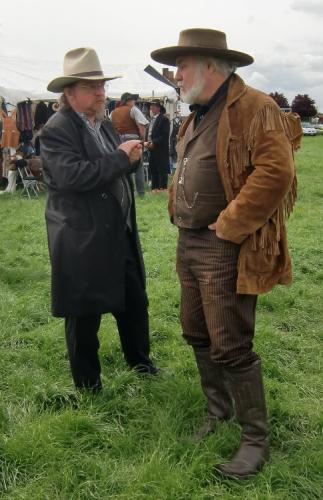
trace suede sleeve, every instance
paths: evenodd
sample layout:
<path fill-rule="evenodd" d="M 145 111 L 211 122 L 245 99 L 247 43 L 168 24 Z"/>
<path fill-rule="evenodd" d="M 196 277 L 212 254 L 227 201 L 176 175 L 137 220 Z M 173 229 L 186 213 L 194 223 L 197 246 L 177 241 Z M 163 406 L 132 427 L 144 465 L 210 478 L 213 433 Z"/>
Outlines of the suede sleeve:
<path fill-rule="evenodd" d="M 249 236 L 265 224 L 281 203 L 289 190 L 294 176 L 294 164 L 291 144 L 283 130 L 260 130 L 256 135 L 251 151 L 251 161 L 253 169 L 237 196 L 228 205 L 225 210 L 221 212 L 217 222 L 217 230 L 227 239 L 236 243 L 240 244 Z"/>

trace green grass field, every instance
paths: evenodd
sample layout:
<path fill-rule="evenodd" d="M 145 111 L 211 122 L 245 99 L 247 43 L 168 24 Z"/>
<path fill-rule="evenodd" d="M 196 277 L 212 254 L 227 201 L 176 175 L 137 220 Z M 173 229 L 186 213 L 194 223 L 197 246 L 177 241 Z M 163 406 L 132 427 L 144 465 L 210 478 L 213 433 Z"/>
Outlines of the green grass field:
<path fill-rule="evenodd" d="M 297 155 L 299 187 L 298 203 L 289 223 L 289 239 L 294 268 L 294 283 L 288 287 L 278 287 L 272 292 L 259 298 L 255 347 L 262 357 L 270 422 L 271 461 L 257 477 L 243 482 L 223 480 L 212 475 L 212 465 L 229 458 L 238 443 L 239 429 L 235 423 L 222 424 L 216 432 L 198 446 L 189 441 L 191 434 L 201 420 L 205 407 L 191 350 L 182 339 L 178 317 L 179 288 L 175 271 L 175 251 L 177 231 L 168 221 L 165 194 L 148 196 L 137 202 L 138 220 L 147 271 L 153 359 L 165 370 L 162 376 L 151 378 L 137 375 L 127 369 L 120 350 L 114 322 L 108 315 L 104 318 L 100 332 L 104 391 L 97 397 L 75 394 L 71 380 L 66 353 L 62 321 L 50 316 L 50 276 L 44 220 L 45 195 L 34 201 L 22 198 L 19 193 L 0 196 L 0 499 L 51 500 L 102 499 L 135 500 L 280 499 L 323 499 L 322 382 L 323 277 L 323 136 L 304 138 L 302 150 Z"/>

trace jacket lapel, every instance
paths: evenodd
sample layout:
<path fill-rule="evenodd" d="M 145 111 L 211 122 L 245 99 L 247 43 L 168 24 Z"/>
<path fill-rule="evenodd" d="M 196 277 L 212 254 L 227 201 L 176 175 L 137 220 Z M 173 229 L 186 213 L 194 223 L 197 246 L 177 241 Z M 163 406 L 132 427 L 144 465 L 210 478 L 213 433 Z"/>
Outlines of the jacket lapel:
<path fill-rule="evenodd" d="M 198 136 L 208 128 L 215 125 L 215 124 L 219 122 L 220 118 L 223 108 L 223 104 L 226 99 L 226 96 L 222 96 L 209 111 L 196 127 L 194 133 L 194 137 Z"/>
<path fill-rule="evenodd" d="M 115 133 L 114 129 L 109 121 L 105 120 L 104 120 L 101 126 L 101 131 L 102 129 L 116 150 L 120 143 L 120 139 L 118 135 L 118 134 Z"/>
<path fill-rule="evenodd" d="M 220 118 L 218 128 L 216 147 L 216 154 L 219 171 L 228 202 L 230 202 L 234 197 L 232 185 L 229 177 L 227 174 L 227 156 L 229 148 L 229 144 L 233 134 L 230 121 L 230 112 L 235 107 L 234 104 L 246 91 L 246 86 L 242 79 L 237 75 L 233 75 L 229 85 L 226 104 Z"/>
<path fill-rule="evenodd" d="M 222 99 L 225 100 L 226 98 L 224 95 L 221 100 L 214 105 L 205 116 L 194 129 L 194 118 L 187 128 L 185 136 L 185 148 L 191 140 L 194 140 L 200 136 L 205 130 L 212 126 L 213 126 L 219 122 L 223 108 L 222 103 Z"/>
<path fill-rule="evenodd" d="M 194 117 L 189 124 L 187 128 L 184 136 L 184 140 L 183 144 L 184 150 L 185 150 L 189 142 L 193 139 L 194 135 Z"/>

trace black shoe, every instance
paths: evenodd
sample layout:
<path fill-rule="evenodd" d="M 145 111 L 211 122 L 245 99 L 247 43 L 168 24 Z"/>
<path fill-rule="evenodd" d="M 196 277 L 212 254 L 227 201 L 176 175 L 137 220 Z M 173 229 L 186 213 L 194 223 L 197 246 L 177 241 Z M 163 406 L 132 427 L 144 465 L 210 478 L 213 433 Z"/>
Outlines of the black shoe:
<path fill-rule="evenodd" d="M 92 394 L 97 394 L 102 391 L 102 384 L 100 379 L 99 379 L 92 385 L 88 385 L 76 386 L 76 389 L 81 392 Z"/>
<path fill-rule="evenodd" d="M 152 364 L 147 364 L 149 365 L 144 364 L 140 364 L 133 367 L 133 369 L 140 373 L 151 375 L 156 375 L 162 371 L 154 365 Z"/>

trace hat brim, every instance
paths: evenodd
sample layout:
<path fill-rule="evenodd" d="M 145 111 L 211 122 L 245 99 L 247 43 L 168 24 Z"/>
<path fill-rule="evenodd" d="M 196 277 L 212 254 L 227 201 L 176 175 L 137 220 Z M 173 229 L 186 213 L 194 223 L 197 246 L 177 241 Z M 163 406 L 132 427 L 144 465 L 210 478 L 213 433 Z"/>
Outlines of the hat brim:
<path fill-rule="evenodd" d="M 47 90 L 51 92 L 58 93 L 63 92 L 64 87 L 78 81 L 82 81 L 86 80 L 91 81 L 103 81 L 101 80 L 108 81 L 113 80 L 122 77 L 120 76 L 114 76 L 110 77 L 104 76 L 94 76 L 80 77 L 70 76 L 72 77 L 65 76 L 61 76 L 63 77 L 58 77 L 52 80 L 47 86 Z"/>
<path fill-rule="evenodd" d="M 160 63 L 172 66 L 176 66 L 176 60 L 180 57 L 196 55 L 209 56 L 231 61 L 235 63 L 238 68 L 252 64 L 254 61 L 253 57 L 245 53 L 233 50 L 217 49 L 209 47 L 171 46 L 155 50 L 151 54 L 152 59 Z"/>

